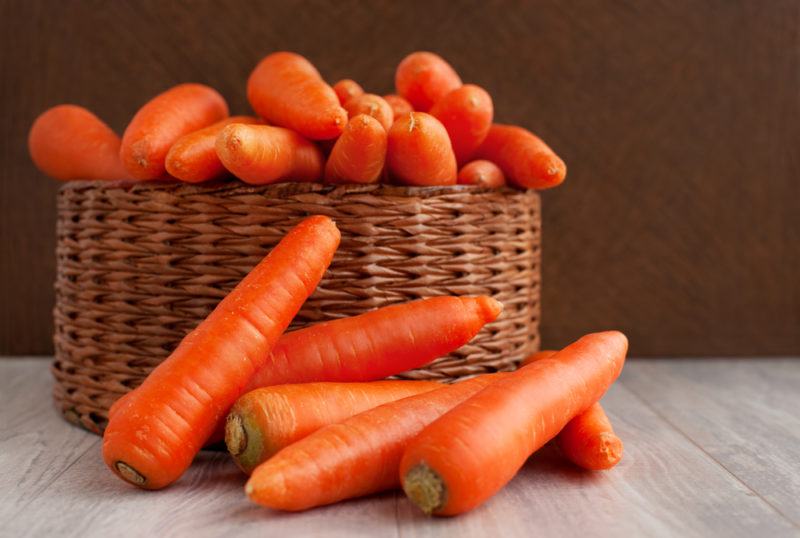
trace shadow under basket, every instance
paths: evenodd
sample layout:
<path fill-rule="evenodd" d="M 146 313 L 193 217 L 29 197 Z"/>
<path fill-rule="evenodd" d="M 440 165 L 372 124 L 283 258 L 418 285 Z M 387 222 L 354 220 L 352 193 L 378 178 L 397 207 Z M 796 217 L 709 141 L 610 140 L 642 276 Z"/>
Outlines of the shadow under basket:
<path fill-rule="evenodd" d="M 235 181 L 211 184 L 88 182 L 67 182 L 58 193 L 56 305 L 54 311 L 55 325 L 54 398 L 66 419 L 98 434 L 106 425 L 108 408 L 115 400 L 138 385 L 290 229 L 307 215 L 322 214 L 334 219 L 342 234 L 341 246 L 323 280 L 292 323 L 291 330 L 321 321 L 360 314 L 378 307 L 439 295 L 488 295 L 504 303 L 504 312 L 464 347 L 422 368 L 401 374 L 399 378 L 449 381 L 478 374 L 512 369 L 524 357 L 537 350 L 540 295 L 540 199 L 536 192 L 463 186 L 441 187 L 404 187 L 384 185 L 338 186 L 304 183 L 251 186 Z"/>

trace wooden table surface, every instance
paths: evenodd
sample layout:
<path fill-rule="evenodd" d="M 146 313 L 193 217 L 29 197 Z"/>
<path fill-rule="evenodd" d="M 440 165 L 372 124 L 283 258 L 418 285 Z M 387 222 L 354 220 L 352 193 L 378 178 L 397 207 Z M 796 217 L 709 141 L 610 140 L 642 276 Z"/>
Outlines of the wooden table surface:
<path fill-rule="evenodd" d="M 800 359 L 633 359 L 603 401 L 626 447 L 620 466 L 609 472 L 583 472 L 563 462 L 555 451 L 547 447 L 532 457 L 520 473 L 499 495 L 472 513 L 452 519 L 428 519 L 416 511 L 400 493 L 391 492 L 297 514 L 278 513 L 250 504 L 243 495 L 243 477 L 223 453 L 203 453 L 182 480 L 166 490 L 146 493 L 123 484 L 104 467 L 100 455 L 100 438 L 64 422 L 52 407 L 47 359 L 0 359 L 0 536 L 236 536 L 397 536 L 519 537 L 540 536 L 800 536 Z"/>

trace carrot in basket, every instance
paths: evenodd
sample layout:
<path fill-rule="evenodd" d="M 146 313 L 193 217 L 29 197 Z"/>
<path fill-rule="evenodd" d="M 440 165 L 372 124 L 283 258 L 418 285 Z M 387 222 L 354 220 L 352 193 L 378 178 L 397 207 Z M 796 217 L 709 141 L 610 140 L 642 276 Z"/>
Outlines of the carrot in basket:
<path fill-rule="evenodd" d="M 383 95 L 383 99 L 389 104 L 393 111 L 393 116 L 395 120 L 402 115 L 410 113 L 414 111 L 413 107 L 407 100 L 400 96 L 395 94 Z"/>
<path fill-rule="evenodd" d="M 388 132 L 387 167 L 392 177 L 402 183 L 409 185 L 451 185 L 456 183 L 457 171 L 456 159 L 446 130 L 437 119 L 427 113 L 415 112 L 397 119 Z"/>
<path fill-rule="evenodd" d="M 336 138 L 340 135 L 347 121 L 347 114 L 340 104 L 336 93 L 323 79 L 315 67 L 305 58 L 297 54 L 289 52 L 276 52 L 265 57 L 256 67 L 250 76 L 247 85 L 247 94 L 249 102 L 257 114 L 272 124 L 289 128 L 312 140 L 320 140 Z"/>
<path fill-rule="evenodd" d="M 260 125 L 231 124 L 223 128 L 218 136 L 215 145 L 217 155 L 226 169 L 245 182 L 253 184 L 266 184 L 283 180 L 306 181 L 316 181 L 322 177 L 323 159 L 320 149 L 314 144 L 292 130 L 272 126 Z"/>
<path fill-rule="evenodd" d="M 364 114 L 360 114 L 349 121 L 343 133 L 336 142 L 328 158 L 325 168 L 325 181 L 332 183 L 373 183 L 378 181 L 384 168 L 387 148 L 387 133 L 383 126 L 374 118 Z"/>
<path fill-rule="evenodd" d="M 316 383 L 281 385 L 257 389 L 242 396 L 231 409 L 226 422 L 225 439 L 228 450 L 239 467 L 248 475 L 258 465 L 271 457 L 280 450 L 325 426 L 340 422 L 362 412 L 386 403 L 441 388 L 443 384 L 432 381 L 387 381 L 359 383 Z"/>
<path fill-rule="evenodd" d="M 339 423 L 326 426 L 280 451 L 255 469 L 245 487 L 246 494 L 256 503 L 280 510 L 298 511 L 397 487 L 399 483 L 398 470 L 404 447 L 427 425 L 483 388 L 511 374 L 488 374 L 426 393 L 391 402 L 363 412 Z"/>
<path fill-rule="evenodd" d="M 259 123 L 259 119 L 249 116 L 232 116 L 202 129 L 185 135 L 178 139 L 172 146 L 167 154 L 165 164 L 167 172 L 174 177 L 183 181 L 192 183 L 206 181 L 223 176 L 226 171 L 215 150 L 215 143 L 218 136 L 224 127 L 232 123 L 247 124 L 254 124 Z"/>
<path fill-rule="evenodd" d="M 501 168 L 509 182 L 523 188 L 545 189 L 557 186 L 564 181 L 567 172 L 566 165 L 542 140 L 529 131 L 517 126 L 494 124 L 480 147 L 475 151 L 474 158 L 490 160 Z"/>
<path fill-rule="evenodd" d="M 406 447 L 400 469 L 403 488 L 410 500 L 428 514 L 453 515 L 465 512 L 481 504 L 510 481 L 529 456 L 553 437 L 572 419 L 598 401 L 621 371 L 627 349 L 627 339 L 621 332 L 609 331 L 586 335 L 553 356 L 530 364 L 489 386 L 449 412 L 426 428 Z"/>
<path fill-rule="evenodd" d="M 34 122 L 28 135 L 28 146 L 31 157 L 38 169 L 50 177 L 61 180 L 92 179 L 116 180 L 130 177 L 119 158 L 120 137 L 107 125 L 89 110 L 76 105 L 65 104 L 53 107 L 42 113 Z"/>
<path fill-rule="evenodd" d="M 458 184 L 482 186 L 485 187 L 501 187 L 505 185 L 505 177 L 501 169 L 492 162 L 484 160 L 476 160 L 468 163 L 462 167 L 458 174 L 457 180 Z"/>
<path fill-rule="evenodd" d="M 351 99 L 365 93 L 362 87 L 356 82 L 350 79 L 343 79 L 335 83 L 332 87 L 338 98 L 341 105 L 343 106 Z"/>
<path fill-rule="evenodd" d="M 106 463 L 120 478 L 142 488 L 157 489 L 167 486 L 181 476 L 230 407 L 242 393 L 247 381 L 268 361 L 270 350 L 322 277 L 339 243 L 340 234 L 332 220 L 322 216 L 312 216 L 294 227 L 268 255 L 223 299 L 206 319 L 185 337 L 173 353 L 150 373 L 141 386 L 124 398 L 114 412 L 104 433 L 103 456 Z"/>
<path fill-rule="evenodd" d="M 344 106 L 348 113 L 350 118 L 352 118 L 360 114 L 365 114 L 375 118 L 380 122 L 384 129 L 388 131 L 394 120 L 394 114 L 390 105 L 381 97 L 376 94 L 364 94 L 349 100 Z"/>
<path fill-rule="evenodd" d="M 465 163 L 485 139 L 492 124 L 493 114 L 493 104 L 490 95 L 481 87 L 471 84 L 467 84 L 452 91 L 437 102 L 430 111 L 431 115 L 440 120 L 445 127 L 450 137 L 455 155 L 459 164 Z"/>
<path fill-rule="evenodd" d="M 408 55 L 398 65 L 395 76 L 395 82 L 397 93 L 411 103 L 415 110 L 425 112 L 429 111 L 433 105 L 450 92 L 461 86 L 462 82 L 455 70 L 442 57 L 430 52 L 420 51 Z"/>
<path fill-rule="evenodd" d="M 162 178 L 165 174 L 165 159 L 170 148 L 180 137 L 208 126 L 223 119 L 228 116 L 228 107 L 223 97 L 216 90 L 201 84 L 188 83 L 178 85 L 160 94 L 149 101 L 136 113 L 123 134 L 120 153 L 123 164 L 131 176 L 137 179 L 149 180 Z"/>

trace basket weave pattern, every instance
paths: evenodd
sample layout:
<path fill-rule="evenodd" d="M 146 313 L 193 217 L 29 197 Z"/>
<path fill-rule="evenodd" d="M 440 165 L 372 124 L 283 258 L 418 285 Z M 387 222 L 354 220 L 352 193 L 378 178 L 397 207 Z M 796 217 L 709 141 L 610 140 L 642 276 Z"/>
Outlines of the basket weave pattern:
<path fill-rule="evenodd" d="M 469 187 L 334 186 L 317 184 L 284 184 L 250 187 L 237 182 L 202 185 L 151 183 L 128 185 L 116 183 L 72 182 L 62 186 L 58 197 L 55 359 L 53 366 L 56 404 L 67 419 L 97 433 L 105 427 L 108 407 L 120 396 L 138 385 L 144 378 L 293 225 L 310 214 L 326 214 L 335 220 L 342 233 L 342 243 L 324 280 L 294 320 L 292 327 L 354 315 L 382 306 L 438 295 L 490 295 L 505 304 L 500 319 L 486 326 L 467 346 L 423 368 L 401 374 L 400 378 L 447 380 L 510 368 L 538 347 L 540 234 L 540 205 L 537 193 Z"/>

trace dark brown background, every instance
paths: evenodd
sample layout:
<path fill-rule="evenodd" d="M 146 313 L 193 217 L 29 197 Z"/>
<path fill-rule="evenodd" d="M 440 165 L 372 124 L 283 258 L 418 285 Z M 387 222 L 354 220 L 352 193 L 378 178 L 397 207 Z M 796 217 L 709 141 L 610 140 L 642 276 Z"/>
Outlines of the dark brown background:
<path fill-rule="evenodd" d="M 271 50 L 292 49 L 309 56 L 331 82 L 349 75 L 377 93 L 390 92 L 394 67 L 405 54 L 416 49 L 435 50 L 448 58 L 466 80 L 485 86 L 494 96 L 498 120 L 526 125 L 549 141 L 570 166 L 565 186 L 545 194 L 543 334 L 545 346 L 559 346 L 587 331 L 615 327 L 627 332 L 637 355 L 800 354 L 800 3 L 791 1 L 575 2 L 354 2 L 126 2 L 26 0 L 0 3 L 1 152 L 0 247 L 0 354 L 49 354 L 54 270 L 54 200 L 57 184 L 35 172 L 25 152 L 26 131 L 36 114 L 49 106 L 67 101 L 88 106 L 120 132 L 134 111 L 151 96 L 178 82 L 194 81 L 212 84 L 228 98 L 234 112 L 247 112 L 243 83 L 256 61 Z"/>

